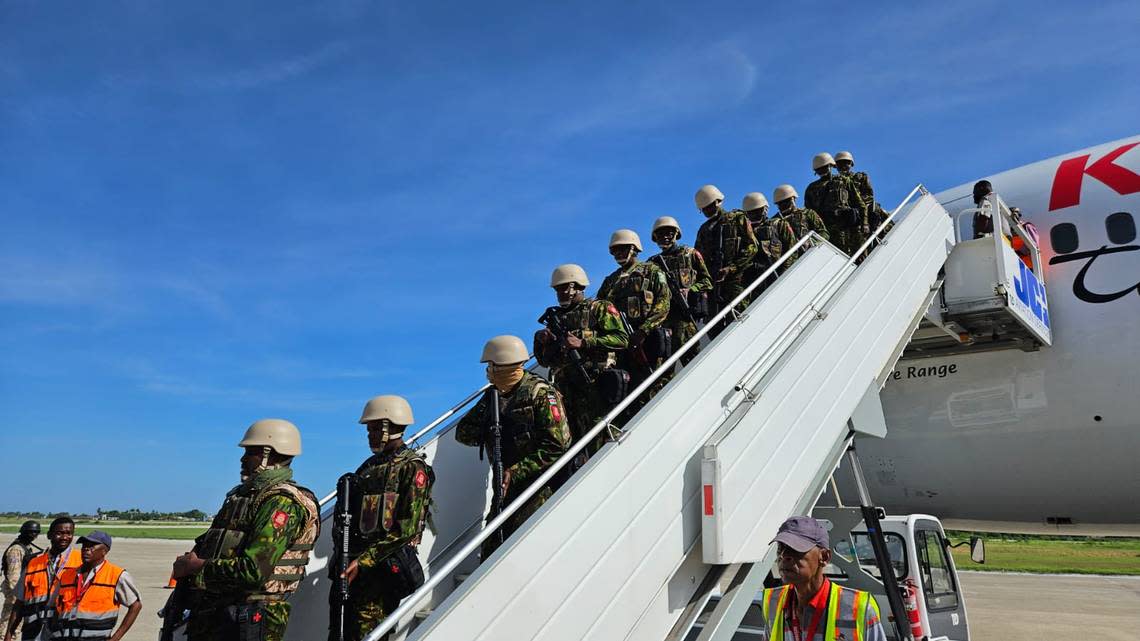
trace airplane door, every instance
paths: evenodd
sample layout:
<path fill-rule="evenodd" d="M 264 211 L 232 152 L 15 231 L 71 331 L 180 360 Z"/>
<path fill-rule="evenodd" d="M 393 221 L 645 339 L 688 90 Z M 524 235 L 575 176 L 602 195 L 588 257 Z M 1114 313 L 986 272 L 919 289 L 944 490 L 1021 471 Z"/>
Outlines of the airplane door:
<path fill-rule="evenodd" d="M 929 625 L 929 633 L 932 638 L 943 637 L 968 641 L 969 635 L 959 583 L 950 558 L 947 543 L 939 525 L 935 521 L 920 520 L 915 523 L 915 547 L 918 559 L 918 571 L 923 593 Z"/>

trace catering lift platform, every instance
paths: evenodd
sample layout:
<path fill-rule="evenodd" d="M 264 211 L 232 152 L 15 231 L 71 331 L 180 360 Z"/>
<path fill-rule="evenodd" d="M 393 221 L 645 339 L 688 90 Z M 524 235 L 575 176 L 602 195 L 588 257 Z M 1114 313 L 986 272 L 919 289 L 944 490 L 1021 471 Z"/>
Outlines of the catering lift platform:
<path fill-rule="evenodd" d="M 955 217 L 956 243 L 943 271 L 941 287 L 902 355 L 904 359 L 924 358 L 1003 349 L 1034 351 L 1053 342 L 1042 260 L 1036 242 L 1016 220 L 998 194 L 990 194 L 980 206 L 961 210 Z M 976 214 L 993 218 L 995 232 L 974 239 L 971 222 Z"/>

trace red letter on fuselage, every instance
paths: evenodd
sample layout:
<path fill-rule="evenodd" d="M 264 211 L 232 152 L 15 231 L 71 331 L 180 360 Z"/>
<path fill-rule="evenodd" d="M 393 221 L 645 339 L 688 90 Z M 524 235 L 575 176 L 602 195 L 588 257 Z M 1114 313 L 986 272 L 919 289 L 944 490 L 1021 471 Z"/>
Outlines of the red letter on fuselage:
<path fill-rule="evenodd" d="M 1136 142 L 1119 147 L 1090 165 L 1086 165 L 1091 155 L 1089 154 L 1062 161 L 1058 167 L 1052 188 L 1049 209 L 1050 211 L 1079 204 L 1083 179 L 1086 174 L 1108 186 L 1121 195 L 1140 192 L 1140 176 L 1128 169 L 1115 164 L 1115 160 L 1133 148 L 1140 144 Z"/>

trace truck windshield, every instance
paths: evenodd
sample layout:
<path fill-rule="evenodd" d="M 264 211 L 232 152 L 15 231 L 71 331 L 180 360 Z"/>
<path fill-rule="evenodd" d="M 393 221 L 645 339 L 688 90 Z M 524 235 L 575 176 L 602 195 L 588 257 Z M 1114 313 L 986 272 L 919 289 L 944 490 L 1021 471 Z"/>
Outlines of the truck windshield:
<path fill-rule="evenodd" d="M 835 546 L 835 552 L 849 559 L 856 558 L 861 568 L 869 574 L 876 578 L 881 579 L 869 534 L 865 532 L 851 532 L 851 540 L 845 539 L 837 542 Z M 901 579 L 907 575 L 906 553 L 904 540 L 900 535 L 887 532 L 885 538 L 887 547 L 896 578 Z M 852 540 L 855 544 L 852 552 Z"/>

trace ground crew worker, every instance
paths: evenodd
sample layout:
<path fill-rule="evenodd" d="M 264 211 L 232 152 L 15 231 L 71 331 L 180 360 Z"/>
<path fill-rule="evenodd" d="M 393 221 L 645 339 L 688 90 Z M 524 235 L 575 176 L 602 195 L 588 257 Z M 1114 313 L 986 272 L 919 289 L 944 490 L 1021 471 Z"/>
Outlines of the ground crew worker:
<path fill-rule="evenodd" d="M 420 453 L 408 447 L 403 440 L 404 431 L 414 420 L 411 407 L 402 396 L 380 395 L 366 402 L 359 423 L 367 427 L 368 445 L 373 454 L 360 465 L 354 476 L 354 493 L 360 500 L 351 500 L 348 509 L 352 514 L 349 550 L 351 559 L 344 574 L 349 583 L 349 598 L 345 604 L 348 615 L 345 640 L 358 641 L 379 625 L 387 615 L 396 609 L 410 586 L 391 570 L 393 563 L 398 568 L 419 563 L 416 549 L 430 517 L 430 493 L 435 478 L 433 470 Z M 330 604 L 333 608 L 329 641 L 341 641 L 335 625 L 340 604 L 338 590 L 330 590 Z M 340 568 L 339 547 L 331 567 Z M 341 542 L 343 534 L 338 527 L 332 540 Z M 345 508 L 338 503 L 337 511 Z"/>
<path fill-rule="evenodd" d="M 16 594 L 26 565 L 34 556 L 44 551 L 33 543 L 40 534 L 40 524 L 33 520 L 28 520 L 21 525 L 17 538 L 6 549 L 3 556 L 3 580 L 0 586 L 3 598 L 2 612 L 0 612 L 0 624 L 6 627 L 16 602 Z M 18 634 L 20 627 L 20 618 L 13 634 Z"/>
<path fill-rule="evenodd" d="M 832 172 L 835 162 L 830 153 L 819 153 L 813 159 L 813 170 L 820 177 L 805 189 L 804 204 L 806 208 L 817 211 L 829 229 L 831 242 L 849 255 L 854 253 L 866 238 L 869 232 L 866 208 L 852 180 L 845 176 L 836 175 Z"/>
<path fill-rule="evenodd" d="M 681 226 L 672 216 L 662 216 L 655 221 L 652 230 L 652 239 L 662 251 L 648 259 L 663 269 L 671 288 L 670 309 L 664 325 L 671 332 L 672 352 L 676 352 L 697 333 L 697 321 L 707 318 L 709 310 L 708 296 L 712 289 L 712 280 L 702 254 L 694 248 L 676 242 L 682 237 Z M 686 364 L 699 352 L 695 346 L 681 358 L 682 364 Z M 667 374 L 663 379 L 671 378 L 672 374 Z"/>
<path fill-rule="evenodd" d="M 715 185 L 705 185 L 698 190 L 695 196 L 696 207 L 708 218 L 697 231 L 695 247 L 706 259 L 713 281 L 713 296 L 711 301 L 717 313 L 744 290 L 744 272 L 751 263 L 757 251 L 757 241 L 743 212 L 738 210 L 726 211 L 721 207 L 725 196 Z"/>
<path fill-rule="evenodd" d="M 630 335 L 628 348 L 617 353 L 619 366 L 630 373 L 630 389 L 640 385 L 668 356 L 672 345 L 668 330 L 664 325 L 670 310 L 671 292 L 665 272 L 655 263 L 637 261 L 637 256 L 642 250 L 640 238 L 633 230 L 621 229 L 612 233 L 609 244 L 609 251 L 619 268 L 607 276 L 598 290 L 598 297 L 612 302 L 627 322 Z M 647 402 L 665 383 L 659 379 L 650 389 L 630 406 L 629 416 Z"/>
<path fill-rule="evenodd" d="M 241 483 L 228 493 L 209 530 L 196 539 L 194 549 L 174 561 L 173 576 L 177 579 L 189 578 L 195 604 L 185 630 L 190 641 L 257 637 L 266 641 L 282 640 L 291 610 L 286 597 L 297 589 L 319 530 L 319 509 L 313 492 L 293 482 L 292 459 L 301 454 L 301 434 L 295 425 L 282 419 L 262 419 L 250 425 L 238 446 L 245 449 L 241 461 Z"/>
<path fill-rule="evenodd" d="M 765 196 L 757 191 L 745 195 L 742 203 L 742 207 L 758 243 L 758 250 L 752 262 L 745 271 L 744 281 L 746 286 L 750 284 L 760 276 L 797 242 L 797 238 L 790 224 L 783 218 L 768 218 L 769 204 Z M 775 281 L 775 273 L 752 292 L 751 301 L 756 298 Z M 782 273 L 792 261 L 790 259 L 780 267 L 777 273 Z"/>
<path fill-rule="evenodd" d="M 93 531 L 80 539 L 82 563 L 79 567 L 65 569 L 61 576 L 56 602 L 57 616 L 52 626 L 51 640 L 71 639 L 119 641 L 132 627 L 142 607 L 139 591 L 130 574 L 120 567 L 106 560 L 113 539 L 106 532 Z M 115 629 L 120 606 L 125 606 L 127 611 L 121 624 Z"/>
<path fill-rule="evenodd" d="M 489 453 L 492 460 L 496 449 L 501 453 L 502 484 L 497 496 L 501 497 L 501 505 L 504 510 L 569 449 L 571 441 L 571 431 L 560 393 L 540 375 L 524 370 L 524 364 L 530 357 L 522 340 L 515 336 L 501 334 L 486 342 L 480 361 L 487 364 L 487 377 L 497 394 L 488 394 L 460 419 L 455 432 L 457 441 Z M 484 541 L 480 556 L 484 560 L 553 494 L 554 489 L 549 483 L 535 494 L 503 524 L 500 531 Z M 497 396 L 499 406 L 500 442 L 497 449 L 493 439 L 493 419 L 492 404 Z M 487 516 L 488 522 L 498 515 L 498 506 L 493 505 Z"/>
<path fill-rule="evenodd" d="M 550 380 L 564 398 L 573 438 L 579 440 L 619 402 L 624 393 L 621 389 L 602 389 L 606 377 L 616 380 L 629 375 L 617 368 L 617 353 L 629 345 L 629 335 L 616 307 L 607 300 L 587 298 L 584 293 L 589 281 L 586 272 L 577 264 L 563 264 L 554 269 L 551 278 L 551 286 L 556 292 L 558 307 L 549 308 L 543 317 L 558 323 L 565 332 L 557 336 L 550 322 L 534 335 L 534 351 L 537 363 L 550 369 Z M 591 452 L 596 451 L 604 439 L 600 437 L 588 447 Z"/>
<path fill-rule="evenodd" d="M 837 169 L 840 175 L 850 178 L 868 211 L 868 221 L 869 227 L 873 231 L 886 220 L 888 214 L 875 199 L 871 181 L 867 172 L 853 172 L 855 161 L 850 151 L 840 151 L 834 157 Z"/>
<path fill-rule="evenodd" d="M 871 641 L 887 641 L 877 604 L 872 594 L 831 583 L 823 573 L 831 557 L 828 532 L 821 522 L 809 517 L 794 516 L 782 523 L 774 540 L 777 544 L 777 562 L 783 586 L 764 590 L 762 597 L 762 607 L 768 641 L 807 641 L 841 639 Z"/>
<path fill-rule="evenodd" d="M 796 207 L 797 192 L 790 184 L 781 184 L 774 189 L 773 200 L 777 203 L 778 213 L 772 218 L 785 221 L 790 225 L 797 241 L 813 231 L 824 240 L 828 240 L 830 236 L 826 225 L 820 216 L 814 210 Z M 784 265 L 789 266 L 798 256 L 790 259 Z"/>
<path fill-rule="evenodd" d="M 6 623 L 4 641 L 12 641 L 15 637 L 15 631 L 22 621 L 21 640 L 48 640 L 50 625 L 55 616 L 55 597 L 59 587 L 59 579 L 66 568 L 79 566 L 82 561 L 80 549 L 73 545 L 74 521 L 67 517 L 58 517 L 50 523 L 48 532 L 49 548 L 28 561 L 16 592 L 16 601 Z"/>

